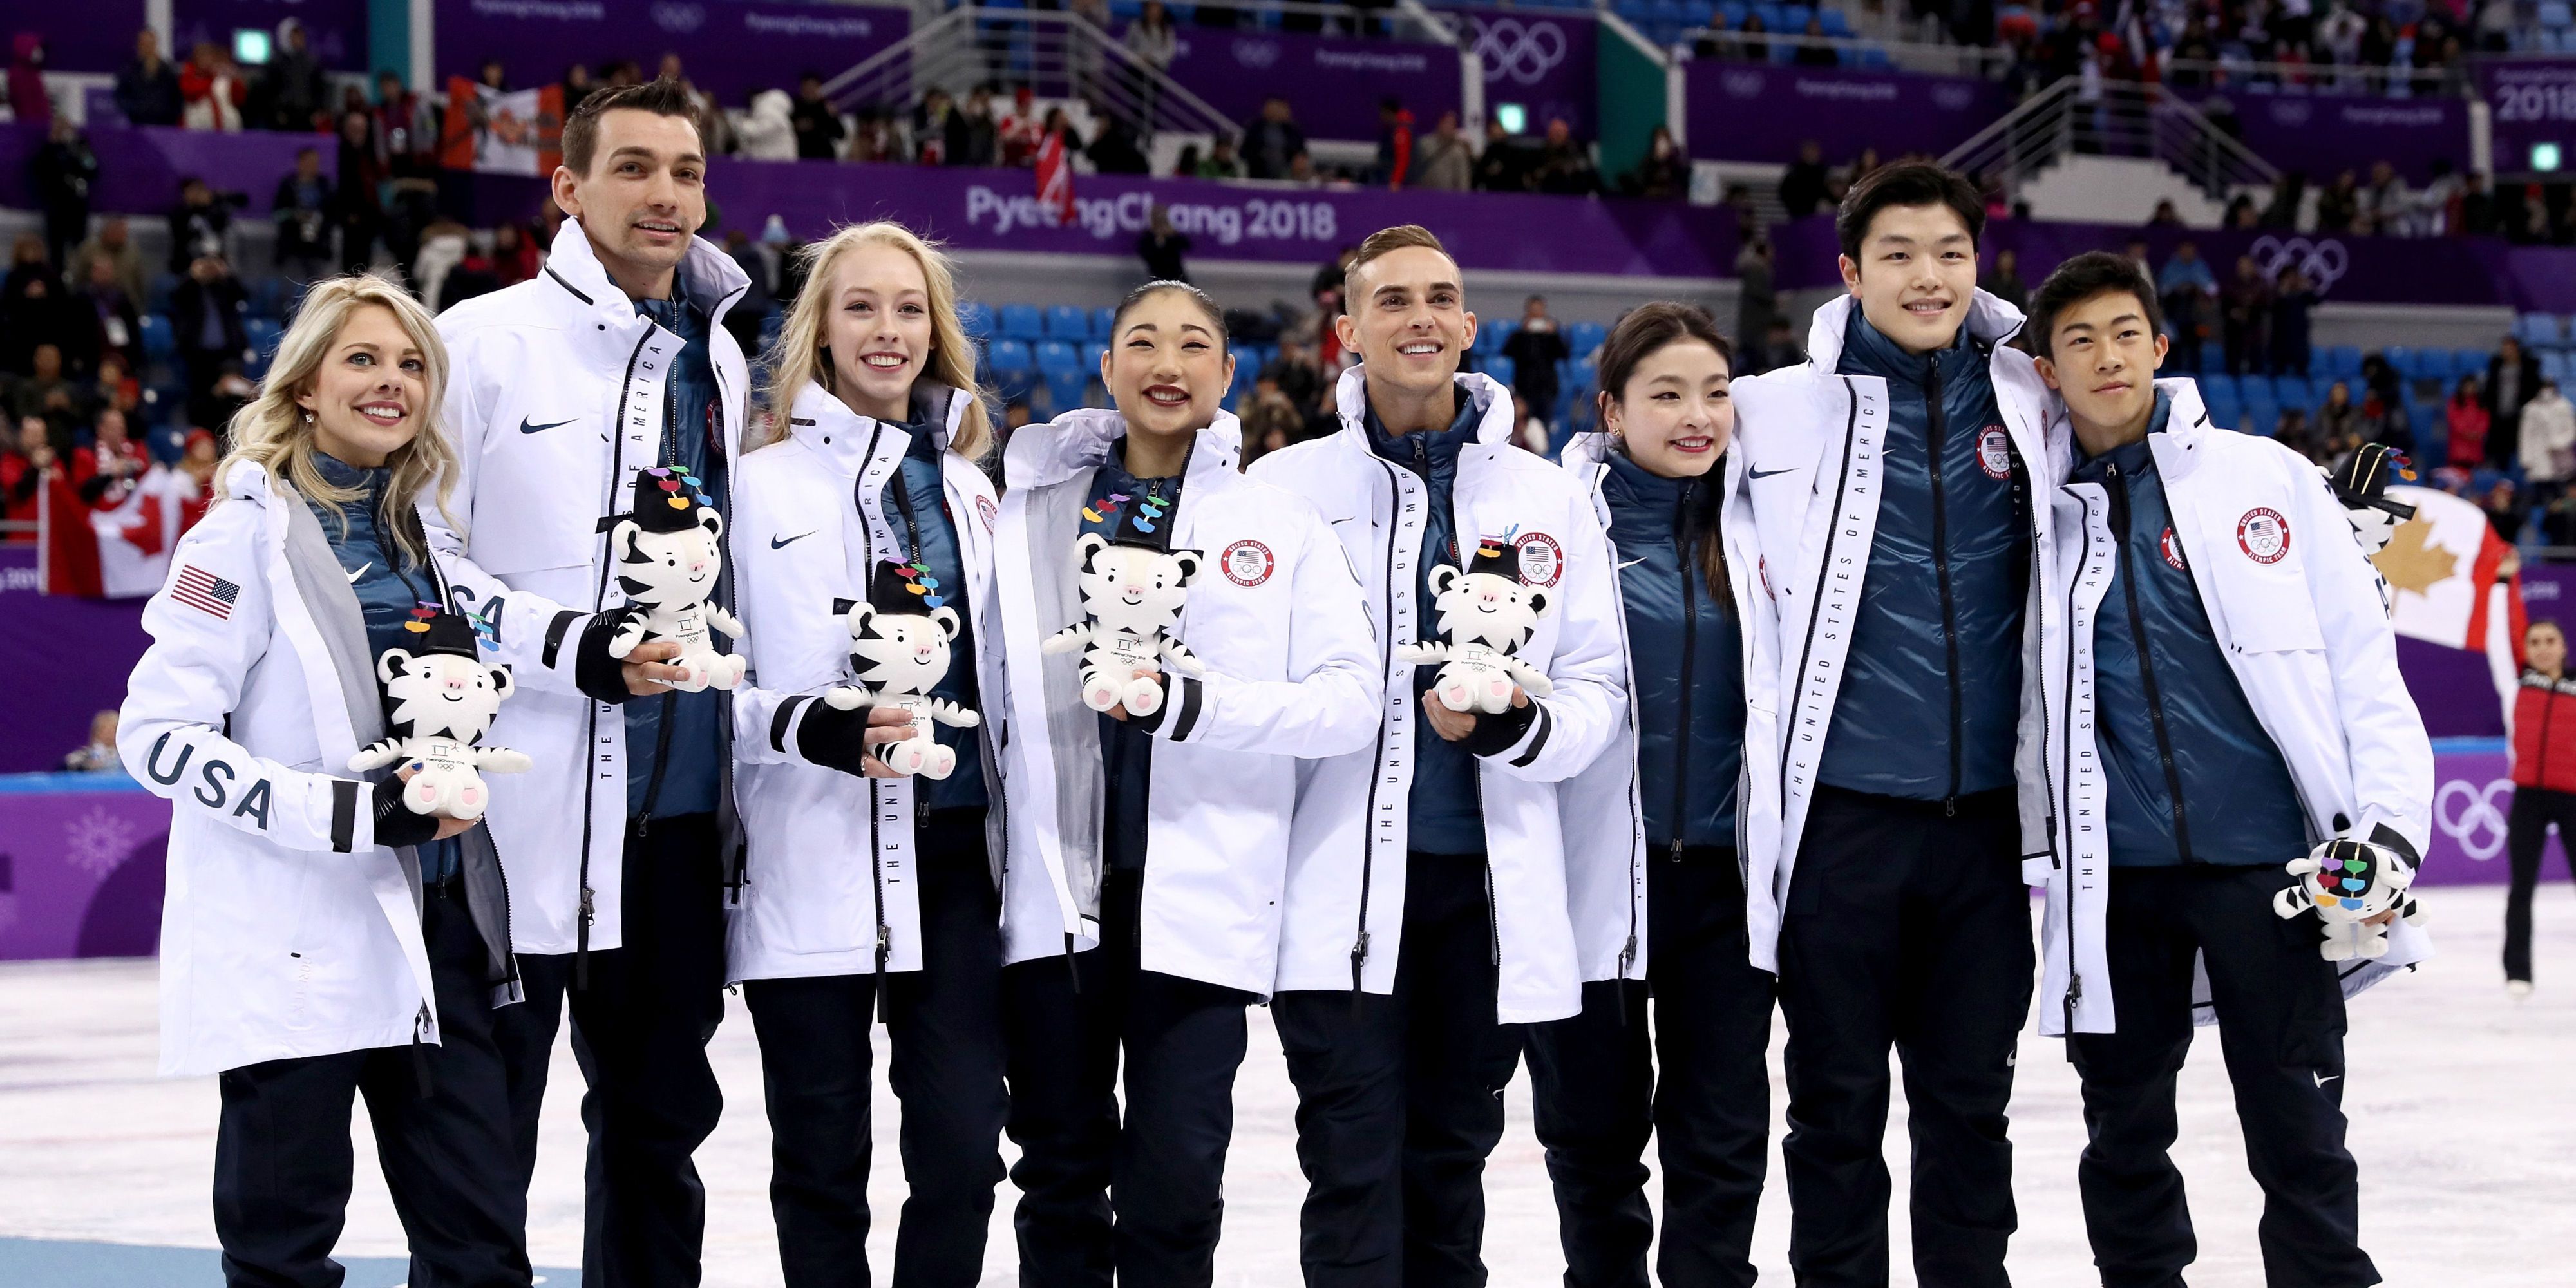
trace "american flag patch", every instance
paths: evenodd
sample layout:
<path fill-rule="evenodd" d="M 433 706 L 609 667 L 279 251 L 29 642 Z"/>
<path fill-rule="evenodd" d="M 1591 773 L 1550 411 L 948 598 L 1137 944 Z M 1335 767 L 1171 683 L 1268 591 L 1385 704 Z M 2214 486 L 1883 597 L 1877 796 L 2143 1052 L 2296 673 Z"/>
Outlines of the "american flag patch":
<path fill-rule="evenodd" d="M 227 620 L 238 599 L 240 586 L 191 564 L 182 566 L 171 585 L 170 592 L 173 598 L 181 603 L 207 613 L 220 620 Z"/>

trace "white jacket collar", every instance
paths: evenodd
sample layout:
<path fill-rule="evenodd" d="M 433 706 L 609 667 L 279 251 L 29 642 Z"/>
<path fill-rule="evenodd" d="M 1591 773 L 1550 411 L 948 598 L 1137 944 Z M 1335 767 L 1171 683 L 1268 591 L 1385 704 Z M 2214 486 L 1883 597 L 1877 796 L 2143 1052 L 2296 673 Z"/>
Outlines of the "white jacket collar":
<path fill-rule="evenodd" d="M 869 465 L 868 448 L 873 439 L 882 451 L 889 448 L 899 457 L 910 448 L 910 427 L 859 415 L 818 383 L 810 381 L 797 393 L 788 420 L 788 434 L 843 478 L 854 478 Z M 944 422 L 932 430 L 937 449 L 946 451 L 970 404 L 951 387 L 939 385 L 915 391 L 916 406 L 925 400 L 924 393 L 945 403 Z"/>
<path fill-rule="evenodd" d="M 282 480 L 274 480 L 263 464 L 243 459 L 234 463 L 221 474 L 219 480 L 219 495 L 226 500 L 248 500 L 265 506 L 275 490 L 283 486 Z"/>
<path fill-rule="evenodd" d="M 2170 399 L 2165 430 L 2148 438 L 2158 471 L 2169 479 L 2184 479 L 2195 469 L 2212 430 L 2225 430 L 2212 422 L 2195 380 L 2188 377 L 2157 378 L 2155 388 Z M 2077 456 L 2071 422 L 2062 397 L 2051 393 L 2048 404 L 2047 443 L 2051 461 L 2065 465 L 2057 477 L 2063 481 Z"/>
<path fill-rule="evenodd" d="M 545 271 L 589 308 L 619 315 L 622 324 L 636 316 L 632 302 L 608 276 L 577 217 L 565 219 L 550 249 Z M 733 299 L 747 289 L 750 281 L 737 262 L 704 239 L 693 236 L 678 268 L 678 284 L 683 295 L 709 314 L 711 321 L 720 316 Z"/>
<path fill-rule="evenodd" d="M 1039 488 L 1060 482 L 1107 462 L 1111 445 L 1127 432 L 1123 416 L 1111 409 L 1083 409 L 1066 413 L 1045 424 L 1025 426 L 1013 434 L 1003 462 L 1007 488 Z M 1240 453 L 1241 425 L 1234 413 L 1220 411 L 1211 425 L 1199 431 L 1184 478 L 1184 488 L 1194 487 L 1209 474 L 1234 474 Z"/>
<path fill-rule="evenodd" d="M 1808 344 L 1809 364 L 1822 374 L 1831 375 L 1838 370 L 1852 310 L 1858 306 L 1857 298 L 1845 293 L 1818 307 L 1812 316 Z M 1974 292 L 1965 325 L 1971 338 L 1990 346 L 1999 346 L 2019 331 L 2024 321 L 2023 313 L 2008 302 L 1981 289 Z"/>
<path fill-rule="evenodd" d="M 1480 411 L 1475 441 L 1488 446 L 1511 443 L 1514 429 L 1512 396 L 1508 388 L 1484 373 L 1460 372 L 1453 377 L 1456 384 L 1463 388 Z M 1347 431 L 1359 435 L 1361 447 L 1367 451 L 1365 420 L 1368 410 L 1363 364 L 1356 364 L 1344 371 L 1336 386 L 1337 409 Z"/>

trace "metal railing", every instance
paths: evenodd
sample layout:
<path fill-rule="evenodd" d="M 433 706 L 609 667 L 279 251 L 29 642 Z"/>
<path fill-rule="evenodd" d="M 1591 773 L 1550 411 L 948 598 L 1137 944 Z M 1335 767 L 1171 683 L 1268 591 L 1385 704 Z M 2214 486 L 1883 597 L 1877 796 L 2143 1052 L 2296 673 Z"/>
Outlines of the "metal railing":
<path fill-rule="evenodd" d="M 1748 32 L 1738 29 L 1694 28 L 1682 32 L 1674 48 L 1681 58 L 1725 61 L 1772 62 L 1772 51 L 1779 48 L 1827 50 L 1835 54 L 1835 66 L 1861 68 L 1865 54 L 1882 54 L 1889 70 L 1918 73 L 2000 79 L 2016 60 L 2014 52 L 2005 48 L 1890 41 L 1858 37 L 1809 36 L 1797 33 Z"/>
<path fill-rule="evenodd" d="M 1145 133 L 1238 134 L 1237 124 L 1088 20 L 1063 10 L 995 9 L 961 5 L 916 30 L 910 36 L 824 82 L 823 95 L 837 110 L 884 109 L 900 117 L 934 87 L 962 99 L 975 85 L 1026 85 L 1042 98 L 1081 100 Z"/>
<path fill-rule="evenodd" d="M 2421 69 L 2411 67 L 2350 64 L 2284 63 L 2221 59 L 2213 60 L 2167 59 L 2162 68 L 2165 83 L 2185 92 L 2252 88 L 2258 91 L 2332 93 L 2389 97 L 2454 97 L 2467 93 L 2471 80 L 2468 66 Z"/>
<path fill-rule="evenodd" d="M 2116 81 L 2102 85 L 2100 98 L 2086 99 L 2080 82 L 2070 78 L 2052 84 L 1942 158 L 1943 164 L 2011 192 L 2057 160 L 2074 153 L 2158 159 L 2216 200 L 2246 186 L 2268 187 L 2278 182 L 2281 171 L 2214 124 L 2193 105 L 2155 86 Z"/>

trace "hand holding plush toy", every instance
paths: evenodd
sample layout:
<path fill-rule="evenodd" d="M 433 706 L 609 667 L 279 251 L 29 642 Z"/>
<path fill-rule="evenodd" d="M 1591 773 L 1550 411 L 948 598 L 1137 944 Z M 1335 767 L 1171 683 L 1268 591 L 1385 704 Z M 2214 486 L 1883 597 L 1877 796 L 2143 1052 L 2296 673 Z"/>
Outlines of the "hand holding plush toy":
<path fill-rule="evenodd" d="M 851 641 L 849 660 L 859 686 L 834 686 L 823 695 L 828 706 L 845 711 L 870 706 L 898 709 L 912 715 L 912 737 L 874 749 L 879 761 L 896 772 L 936 779 L 948 778 L 956 766 L 955 750 L 934 741 L 932 722 L 962 728 L 978 727 L 981 715 L 930 693 L 950 667 L 950 644 L 960 632 L 960 617 L 935 591 L 937 585 L 914 566 L 881 564 L 868 601 L 835 600 L 835 610 L 844 614 Z"/>
<path fill-rule="evenodd" d="M 627 620 L 607 647 L 611 657 L 623 659 L 645 640 L 669 639 L 682 647 L 668 663 L 684 673 L 671 687 L 690 693 L 712 687 L 729 690 L 739 684 L 748 664 L 739 654 L 717 653 L 711 630 L 720 630 L 739 642 L 748 636 L 741 622 L 710 600 L 722 569 L 722 521 L 697 481 L 683 466 L 640 470 L 634 482 L 634 512 L 601 520 L 601 530 L 610 532 L 610 550 L 617 569 L 617 583 L 630 604 L 645 610 Z"/>
<path fill-rule="evenodd" d="M 1467 573 L 1447 564 L 1433 565 L 1428 574 L 1438 613 L 1439 642 L 1399 645 L 1398 658 L 1417 665 L 1442 663 L 1432 688 L 1440 703 L 1452 711 L 1497 714 L 1511 707 L 1514 686 L 1536 697 L 1552 695 L 1552 683 L 1545 673 L 1515 654 L 1533 637 L 1538 623 L 1553 609 L 1553 598 L 1545 588 L 1523 585 L 1509 563 L 1510 536 L 1480 541 Z"/>
<path fill-rule="evenodd" d="M 2392 847 L 2341 836 L 2318 845 L 2309 855 L 2285 865 L 2288 873 L 2301 879 L 2275 896 L 2274 912 L 2285 920 L 2313 907 L 2317 912 L 2323 929 L 2322 957 L 2331 962 L 2382 957 L 2388 950 L 2388 926 L 2373 920 L 2393 910 L 2411 924 L 2421 921 L 2420 909 L 2409 892 L 2416 873 L 2416 862 Z"/>
<path fill-rule="evenodd" d="M 478 620 L 423 603 L 405 628 L 424 637 L 418 654 L 397 647 L 382 654 L 377 669 L 387 702 L 390 736 L 356 753 L 347 767 L 361 772 L 409 759 L 412 775 L 402 788 L 404 804 L 415 813 L 470 821 L 483 815 L 489 796 L 479 771 L 514 773 L 530 768 L 528 756 L 512 749 L 476 746 L 514 687 L 508 669 L 483 663 L 476 649 Z"/>

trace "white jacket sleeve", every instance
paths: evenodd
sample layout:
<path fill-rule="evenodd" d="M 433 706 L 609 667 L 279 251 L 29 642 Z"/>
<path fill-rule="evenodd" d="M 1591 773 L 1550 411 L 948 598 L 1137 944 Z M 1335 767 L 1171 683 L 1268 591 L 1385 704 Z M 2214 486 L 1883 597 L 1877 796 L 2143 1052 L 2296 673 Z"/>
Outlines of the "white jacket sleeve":
<path fill-rule="evenodd" d="M 2383 822 L 2403 836 L 2419 857 L 2428 850 L 2435 769 L 2428 735 L 2398 667 L 2393 628 L 2382 606 L 2376 577 L 2354 538 L 2339 503 L 2322 480 L 2311 475 L 2298 481 L 2308 531 L 2324 534 L 2316 555 L 2305 561 L 2344 733 L 2360 816 L 2352 820 L 2352 835 L 2364 840 Z"/>
<path fill-rule="evenodd" d="M 482 615 L 492 627 L 493 660 L 510 668 L 514 681 L 539 691 L 576 694 L 575 664 L 581 633 L 591 614 L 509 586 L 481 568 L 471 556 L 468 534 L 460 531 L 440 507 L 434 487 L 423 492 L 416 505 L 428 543 L 451 584 L 456 607 Z M 467 362 L 455 362 L 442 409 L 442 425 L 456 453 L 452 506 L 469 508 L 478 478 L 486 416 Z M 460 343 L 455 352 L 461 359 L 470 349 Z"/>
<path fill-rule="evenodd" d="M 272 607 L 257 542 L 264 514 L 255 502 L 237 500 L 217 506 L 183 538 L 173 554 L 171 581 L 194 568 L 237 587 L 225 617 L 175 597 L 169 583 L 146 604 L 142 622 L 153 641 L 131 675 L 117 735 L 120 758 L 136 781 L 180 810 L 195 812 L 290 850 L 348 852 L 372 847 L 371 785 L 357 778 L 297 770 L 255 755 L 223 732 L 272 636 Z M 289 656 L 278 663 L 295 668 L 301 661 Z"/>
<path fill-rule="evenodd" d="M 1292 569 L 1292 609 L 1288 620 L 1287 680 L 1246 681 L 1223 674 L 1215 658 L 1202 678 L 1168 674 L 1175 686 L 1153 731 L 1159 738 L 1226 749 L 1317 759 L 1346 754 L 1367 745 L 1377 730 L 1383 681 L 1378 677 L 1373 635 L 1360 587 L 1342 546 L 1311 507 L 1299 502 L 1301 534 Z"/>
<path fill-rule="evenodd" d="M 1609 542 L 1586 498 L 1576 496 L 1562 528 L 1567 534 L 1555 651 L 1546 669 L 1555 691 L 1550 697 L 1530 697 L 1538 713 L 1520 739 L 1506 751 L 1487 757 L 1488 764 L 1514 777 L 1537 782 L 1562 782 L 1592 765 L 1617 731 L 1626 709 L 1626 660 Z"/>

